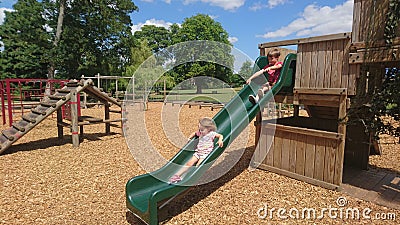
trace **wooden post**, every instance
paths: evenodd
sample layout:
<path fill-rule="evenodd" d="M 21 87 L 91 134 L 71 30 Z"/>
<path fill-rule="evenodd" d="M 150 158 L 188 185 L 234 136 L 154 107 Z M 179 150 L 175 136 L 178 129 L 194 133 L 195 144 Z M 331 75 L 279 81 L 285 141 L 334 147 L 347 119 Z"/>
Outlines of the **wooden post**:
<path fill-rule="evenodd" d="M 79 147 L 79 141 L 78 122 L 78 110 L 77 105 L 78 107 L 77 101 L 78 101 L 77 97 L 77 93 L 75 89 L 74 89 L 70 91 L 71 98 L 70 102 L 71 106 L 71 121 L 72 139 L 73 147 Z"/>
<path fill-rule="evenodd" d="M 166 98 L 166 80 L 165 77 L 163 81 L 164 87 L 163 99 L 165 102 Z"/>
<path fill-rule="evenodd" d="M 339 122 L 338 129 L 338 133 L 343 135 L 343 139 L 340 142 L 338 147 L 338 151 L 339 151 L 336 159 L 335 172 L 334 183 L 340 186 L 342 183 L 343 168 L 344 156 L 345 141 L 346 133 L 346 127 L 347 117 L 346 113 L 347 111 L 346 102 L 347 94 L 347 90 L 345 89 L 341 94 L 340 99 L 338 116 Z"/>
<path fill-rule="evenodd" d="M 261 133 L 262 116 L 262 110 L 261 108 L 259 113 L 257 113 L 255 123 L 256 128 L 255 141 L 255 146 L 257 146 L 257 144 L 258 144 Z"/>
<path fill-rule="evenodd" d="M 62 119 L 62 111 L 61 106 L 57 111 L 57 124 L 58 134 L 58 138 L 61 139 L 63 138 L 63 126 L 61 125 Z"/>
<path fill-rule="evenodd" d="M 109 120 L 110 118 L 110 106 L 108 102 L 104 102 L 105 116 L 105 121 Z M 105 125 L 105 133 L 108 134 L 110 133 L 110 122 L 106 122 Z"/>
<path fill-rule="evenodd" d="M 293 113 L 294 117 L 298 117 L 299 115 L 299 105 L 293 105 L 294 111 Z"/>

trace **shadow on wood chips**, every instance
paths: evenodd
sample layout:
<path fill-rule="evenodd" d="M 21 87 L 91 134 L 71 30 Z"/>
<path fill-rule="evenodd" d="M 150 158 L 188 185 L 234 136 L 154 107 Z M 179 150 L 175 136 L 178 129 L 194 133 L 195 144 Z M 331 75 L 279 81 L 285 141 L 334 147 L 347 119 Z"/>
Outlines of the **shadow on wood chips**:
<path fill-rule="evenodd" d="M 3 154 L 2 152 L 3 155 L 17 153 L 15 152 L 26 151 L 31 151 L 41 149 L 45 149 L 51 147 L 57 146 L 61 146 L 67 144 L 72 143 L 72 136 L 70 135 L 64 135 L 64 137 L 63 138 L 53 137 L 39 140 L 31 141 L 25 143 L 17 144 L 10 146 Z M 109 136 L 118 134 L 119 133 L 112 132 L 108 134 L 104 133 L 97 133 L 83 134 L 83 137 L 80 137 L 80 142 L 81 142 L 86 139 L 87 140 L 92 141 L 101 140 L 101 137 Z"/>

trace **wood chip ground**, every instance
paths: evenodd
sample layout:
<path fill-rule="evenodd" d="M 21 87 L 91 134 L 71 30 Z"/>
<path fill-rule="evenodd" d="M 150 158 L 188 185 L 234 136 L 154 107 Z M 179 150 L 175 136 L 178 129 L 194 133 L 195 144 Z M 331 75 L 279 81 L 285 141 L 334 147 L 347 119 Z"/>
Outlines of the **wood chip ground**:
<path fill-rule="evenodd" d="M 1 183 L 0 202 L 0 224 L 144 224 L 128 212 L 125 203 L 125 184 L 129 178 L 146 173 L 134 159 L 119 126 L 112 126 L 110 135 L 104 135 L 104 124 L 86 126 L 83 140 L 79 148 L 72 148 L 70 131 L 64 127 L 65 136 L 61 141 L 57 137 L 56 116 L 45 120 L 0 156 Z M 160 212 L 160 216 L 165 219 L 164 224 L 397 224 L 400 219 L 400 211 L 351 197 L 339 192 L 325 189 L 283 176 L 261 170 L 249 171 L 248 166 L 254 150 L 254 138 L 250 138 L 245 151 L 236 165 L 226 174 L 214 182 L 190 188 L 186 193 L 174 199 Z M 153 143 L 163 156 L 171 158 L 179 149 L 168 141 L 160 125 L 160 109 L 165 106 L 161 103 L 151 103 L 146 114 L 146 128 Z M 371 156 L 371 166 L 400 172 L 399 158 L 400 146 L 389 138 L 383 146 L 383 156 Z M 202 116 L 213 116 L 216 112 L 209 109 L 183 106 L 179 113 L 179 127 L 185 136 L 197 128 L 197 119 Z M 367 210 L 368 214 L 359 218 L 346 217 L 345 209 Z M 102 117 L 104 109 L 93 108 L 82 110 L 83 115 Z M 320 218 L 308 218 L 302 215 L 303 209 L 314 209 Z M 346 206 L 339 207 L 336 201 L 345 199 Z M 252 121 L 249 126 L 251 136 L 254 137 L 254 127 Z"/>

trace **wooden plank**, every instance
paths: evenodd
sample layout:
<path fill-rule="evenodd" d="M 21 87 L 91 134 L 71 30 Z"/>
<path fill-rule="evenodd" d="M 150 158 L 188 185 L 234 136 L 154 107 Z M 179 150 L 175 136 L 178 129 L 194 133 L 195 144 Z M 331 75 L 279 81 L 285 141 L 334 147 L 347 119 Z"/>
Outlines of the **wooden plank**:
<path fill-rule="evenodd" d="M 333 184 L 341 185 L 342 181 L 343 167 L 344 156 L 345 140 L 343 139 L 339 141 L 338 149 L 336 157 L 335 166 L 335 172 Z M 339 121 L 344 121 L 338 124 L 338 133 L 342 134 L 345 138 L 346 134 L 346 126 L 345 122 L 346 112 L 346 96 L 341 96 L 341 103 L 339 107 Z"/>
<path fill-rule="evenodd" d="M 350 45 L 351 43 L 349 39 L 348 41 L 344 42 L 343 43 L 343 57 L 342 64 L 343 62 L 341 77 L 341 83 L 340 87 L 348 88 L 347 89 L 348 92 L 349 80 L 349 61 Z"/>
<path fill-rule="evenodd" d="M 265 132 L 263 133 L 261 133 L 259 141 L 257 145 L 257 147 L 254 154 L 255 154 L 254 159 L 255 164 L 258 165 L 261 163 L 265 163 L 266 157 L 268 152 L 267 143 L 267 136 Z"/>
<path fill-rule="evenodd" d="M 281 153 L 281 168 L 289 171 L 290 164 L 290 160 L 291 142 L 291 138 L 292 134 L 289 134 L 289 135 L 283 132 L 282 131 L 282 136 Z"/>
<path fill-rule="evenodd" d="M 289 153 L 289 171 L 294 172 L 295 172 L 296 166 L 296 152 L 297 134 L 295 133 L 290 133 L 289 136 L 290 140 Z"/>
<path fill-rule="evenodd" d="M 305 141 L 307 136 L 302 134 L 298 134 L 296 138 L 296 167 L 295 171 L 297 174 L 304 175 L 305 161 L 306 142 Z"/>
<path fill-rule="evenodd" d="M 337 107 L 338 104 L 337 101 L 327 101 L 311 100 L 306 99 L 298 102 L 301 104 L 306 105 L 311 105 L 325 107 Z"/>
<path fill-rule="evenodd" d="M 341 39 L 347 39 L 351 38 L 351 32 L 348 32 L 344 33 L 339 33 L 326 35 L 310 37 L 306 38 L 302 38 L 287 40 L 272 42 L 262 43 L 258 45 L 259 50 L 260 49 L 265 48 L 277 47 L 291 45 L 298 45 L 312 43 L 324 41 L 329 41 Z"/>
<path fill-rule="evenodd" d="M 337 43 L 339 51 L 338 60 L 338 67 L 336 68 L 338 72 L 337 84 L 336 84 L 335 88 L 345 88 L 348 86 L 342 86 L 343 69 L 344 65 L 342 64 L 348 64 L 348 61 L 344 61 L 345 57 L 344 55 L 345 51 L 345 43 L 349 42 L 347 41 L 349 40 L 338 40 Z"/>
<path fill-rule="evenodd" d="M 279 131 L 280 130 L 275 130 L 274 145 L 273 152 L 273 166 L 278 168 L 282 168 L 282 150 L 283 136 L 283 132 Z"/>
<path fill-rule="evenodd" d="M 313 175 L 314 178 L 319 180 L 324 181 L 324 175 L 325 157 L 325 147 L 326 143 L 325 140 L 327 139 L 320 138 L 316 138 L 316 143 L 315 141 L 316 146 L 315 153 L 315 160 L 314 177 Z"/>
<path fill-rule="evenodd" d="M 304 175 L 308 177 L 313 178 L 314 177 L 315 157 L 315 141 L 316 137 L 311 136 L 307 136 L 306 139 L 306 145 L 305 164 L 305 170 Z"/>
<path fill-rule="evenodd" d="M 384 40 L 376 40 L 372 41 L 369 41 L 368 44 L 368 48 L 371 49 L 382 47 L 388 48 L 387 47 L 387 45 Z M 351 45 L 351 49 L 354 50 L 365 50 L 367 47 L 367 45 L 365 41 L 359 42 L 352 41 Z M 400 45 L 400 37 L 396 37 L 393 39 L 392 46 Z"/>
<path fill-rule="evenodd" d="M 263 134 L 261 134 L 257 145 L 256 146 L 254 153 L 254 158 L 252 167 L 257 168 L 258 165 L 262 163 L 263 163 L 264 158 L 263 160 L 261 156 L 262 154 L 262 152 L 266 152 L 266 149 L 264 149 L 265 143 L 266 136 L 265 138 Z"/>
<path fill-rule="evenodd" d="M 361 5 L 361 1 L 363 0 L 354 0 L 353 11 L 353 16 L 352 33 L 352 41 L 359 41 L 360 39 L 359 35 L 360 33 L 360 19 Z"/>
<path fill-rule="evenodd" d="M 268 170 L 268 171 L 283 175 L 289 177 L 299 180 L 304 181 L 308 183 L 316 185 L 327 189 L 333 190 L 337 190 L 341 187 L 340 186 L 329 183 L 322 181 L 317 180 L 309 177 L 304 176 L 300 174 L 287 171 L 277 168 L 265 165 L 260 165 L 260 169 Z"/>
<path fill-rule="evenodd" d="M 349 65 L 349 73 L 348 90 L 348 95 L 354 96 L 354 94 L 355 96 L 357 91 L 356 88 L 356 81 L 359 76 L 360 68 L 361 65 Z"/>
<path fill-rule="evenodd" d="M 364 62 L 364 57 L 365 53 L 363 52 L 358 52 L 354 53 L 349 53 L 349 64 L 360 64 Z"/>
<path fill-rule="evenodd" d="M 312 43 L 310 47 L 312 48 L 311 55 L 310 75 L 309 87 L 314 88 L 318 87 L 317 86 L 317 68 L 319 67 L 318 56 L 319 51 L 318 50 L 318 42 L 314 42 L 316 43 Z"/>
<path fill-rule="evenodd" d="M 331 41 L 326 43 L 326 49 L 325 62 L 324 73 L 323 88 L 327 88 L 331 87 L 330 83 L 331 81 L 332 67 L 332 63 L 333 59 L 332 56 L 333 42 Z"/>
<path fill-rule="evenodd" d="M 332 68 L 331 80 L 329 88 L 339 88 L 340 81 L 339 80 L 341 75 L 339 73 L 342 71 L 338 69 L 341 68 L 342 62 L 340 55 L 342 54 L 341 50 L 340 49 L 340 45 L 339 41 L 334 41 L 333 43 Z"/>
<path fill-rule="evenodd" d="M 299 101 L 305 100 L 322 101 L 326 101 L 337 102 L 337 107 L 339 104 L 340 96 L 336 95 L 328 95 L 310 94 L 299 94 L 299 98 L 298 96 Z"/>
<path fill-rule="evenodd" d="M 326 144 L 325 164 L 324 167 L 324 181 L 329 183 L 333 183 L 333 181 L 335 170 L 336 153 L 337 149 L 338 142 L 334 140 L 326 140 L 325 144 Z"/>
<path fill-rule="evenodd" d="M 326 54 L 327 42 L 319 42 L 317 47 L 318 49 L 318 58 L 317 56 L 318 65 L 316 69 L 316 88 L 324 88 L 325 67 L 326 59 L 325 60 Z"/>
<path fill-rule="evenodd" d="M 74 89 L 75 90 L 71 90 L 70 94 L 71 98 L 70 103 L 72 104 L 70 105 L 71 111 L 71 127 L 72 139 L 73 147 L 79 147 L 79 140 L 78 121 L 78 113 L 77 100 L 78 100 L 77 96 L 78 94 L 76 90 Z"/>
<path fill-rule="evenodd" d="M 345 95 L 346 93 L 346 89 L 344 88 L 295 88 L 293 91 L 294 94 L 313 94 L 330 95 Z"/>
<path fill-rule="evenodd" d="M 313 129 L 311 129 L 299 127 L 288 126 L 279 124 L 273 124 L 275 125 L 270 124 L 266 124 L 265 126 L 264 124 L 264 129 L 273 130 L 275 129 L 275 133 L 278 130 L 287 133 L 287 134 L 292 133 L 300 134 L 309 136 L 326 138 L 328 139 L 339 140 L 343 138 L 344 137 L 342 134 L 334 132 L 325 131 Z"/>
<path fill-rule="evenodd" d="M 302 76 L 301 79 L 301 87 L 304 88 L 309 88 L 310 77 L 311 65 L 311 60 L 312 44 L 305 44 L 304 46 L 304 50 L 302 56 L 303 58 L 301 68 L 300 67 Z"/>
<path fill-rule="evenodd" d="M 298 45 L 298 51 L 296 61 L 296 67 L 295 82 L 294 87 L 296 88 L 300 88 L 302 86 L 301 81 L 302 81 L 301 77 L 303 76 L 302 74 L 302 70 L 299 68 L 302 68 L 303 64 L 303 57 L 304 45 L 300 44 L 302 45 Z"/>
<path fill-rule="evenodd" d="M 371 15 L 369 10 L 370 6 L 371 5 L 367 4 L 367 1 L 361 1 L 361 5 L 359 13 L 359 36 L 358 34 L 359 39 L 356 41 L 364 41 L 368 39 L 367 37 L 368 35 L 368 27 L 366 26 L 367 24 L 369 25 L 371 21 L 370 20 Z M 369 3 L 369 0 L 368 1 Z M 368 13 L 367 11 L 368 10 Z"/>
<path fill-rule="evenodd" d="M 267 165 L 273 166 L 274 158 L 274 135 L 269 132 L 268 132 L 265 137 L 267 141 L 267 142 L 266 150 L 268 151 L 267 153 L 266 160 L 265 160 Z M 271 142 L 268 142 L 269 139 L 270 141 Z M 270 143 L 271 144 L 267 144 L 269 143 Z"/>

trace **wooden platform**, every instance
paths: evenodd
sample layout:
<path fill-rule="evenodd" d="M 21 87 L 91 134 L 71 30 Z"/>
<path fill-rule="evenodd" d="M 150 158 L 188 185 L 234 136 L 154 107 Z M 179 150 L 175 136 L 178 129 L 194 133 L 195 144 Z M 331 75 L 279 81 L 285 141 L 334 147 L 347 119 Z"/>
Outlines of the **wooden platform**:
<path fill-rule="evenodd" d="M 362 170 L 349 167 L 344 167 L 343 182 L 341 186 L 341 192 L 345 193 L 351 196 L 364 200 L 368 201 L 391 208 L 400 209 L 400 174 L 391 171 L 387 171 L 379 169 L 373 168 L 369 168 L 369 170 Z"/>

